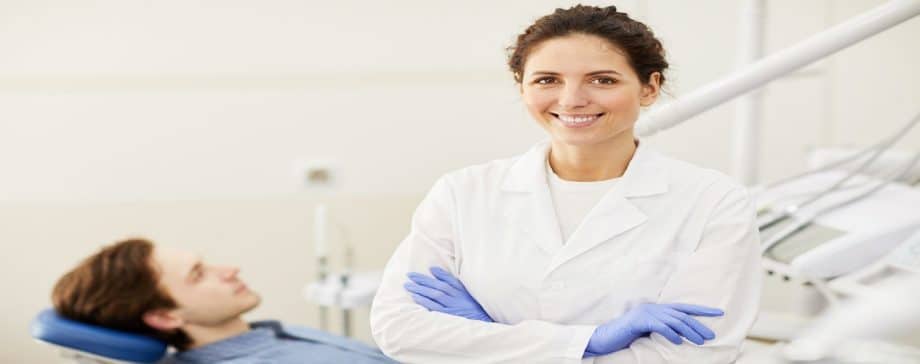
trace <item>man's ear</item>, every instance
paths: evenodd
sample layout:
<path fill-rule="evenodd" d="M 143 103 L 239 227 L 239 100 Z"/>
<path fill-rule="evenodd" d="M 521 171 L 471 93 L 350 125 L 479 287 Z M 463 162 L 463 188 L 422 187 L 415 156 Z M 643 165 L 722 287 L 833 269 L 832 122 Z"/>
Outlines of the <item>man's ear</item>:
<path fill-rule="evenodd" d="M 178 329 L 184 324 L 184 320 L 177 315 L 173 310 L 157 309 L 155 310 L 151 310 L 144 313 L 142 319 L 147 325 L 157 330 L 164 331 L 168 331 Z"/>

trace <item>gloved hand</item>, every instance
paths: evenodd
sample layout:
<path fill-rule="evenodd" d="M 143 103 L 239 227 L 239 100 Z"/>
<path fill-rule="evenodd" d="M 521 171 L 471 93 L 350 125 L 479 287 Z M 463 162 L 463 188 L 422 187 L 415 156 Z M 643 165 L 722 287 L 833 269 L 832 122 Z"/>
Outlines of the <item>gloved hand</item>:
<path fill-rule="evenodd" d="M 404 287 L 410 294 L 414 302 L 430 310 L 474 320 L 479 320 L 487 322 L 494 322 L 477 301 L 470 295 L 461 281 L 442 268 L 432 266 L 431 271 L 434 278 L 422 274 L 411 272 L 407 274 L 411 282 L 407 282 Z"/>
<path fill-rule="evenodd" d="M 703 344 L 704 340 L 711 340 L 715 338 L 715 333 L 695 319 L 690 315 L 711 317 L 724 315 L 721 310 L 702 306 L 686 304 L 662 304 L 644 303 L 633 308 L 625 314 L 598 327 L 590 339 L 584 356 L 588 357 L 609 354 L 624 349 L 637 339 L 655 332 L 663 336 L 676 345 L 680 345 L 683 337 L 698 345 Z"/>

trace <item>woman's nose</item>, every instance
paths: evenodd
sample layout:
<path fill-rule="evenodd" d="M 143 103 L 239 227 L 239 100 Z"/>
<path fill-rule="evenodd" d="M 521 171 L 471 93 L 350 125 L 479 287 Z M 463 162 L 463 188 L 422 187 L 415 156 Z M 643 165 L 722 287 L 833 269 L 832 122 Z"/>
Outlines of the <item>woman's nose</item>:
<path fill-rule="evenodd" d="M 571 85 L 564 88 L 559 96 L 558 105 L 565 109 L 571 109 L 586 106 L 588 103 L 588 98 L 583 88 L 578 85 Z"/>

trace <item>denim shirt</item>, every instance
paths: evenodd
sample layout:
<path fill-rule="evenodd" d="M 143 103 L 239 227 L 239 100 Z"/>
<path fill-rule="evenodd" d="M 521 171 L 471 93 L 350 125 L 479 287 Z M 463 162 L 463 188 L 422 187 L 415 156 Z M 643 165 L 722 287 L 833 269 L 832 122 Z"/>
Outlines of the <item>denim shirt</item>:
<path fill-rule="evenodd" d="M 190 350 L 175 353 L 164 359 L 160 364 L 175 364 L 224 363 L 228 364 L 309 363 L 345 363 L 366 364 L 397 363 L 378 350 L 357 341 L 318 330 L 299 326 L 284 326 L 276 321 L 263 321 L 250 324 L 252 330 L 242 334 Z"/>

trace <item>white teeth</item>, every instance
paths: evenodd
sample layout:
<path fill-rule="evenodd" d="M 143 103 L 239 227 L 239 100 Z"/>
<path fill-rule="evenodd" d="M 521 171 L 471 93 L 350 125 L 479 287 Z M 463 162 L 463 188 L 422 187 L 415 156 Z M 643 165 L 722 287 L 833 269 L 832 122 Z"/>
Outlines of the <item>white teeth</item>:
<path fill-rule="evenodd" d="M 568 115 L 564 115 L 560 114 L 556 117 L 560 120 L 566 123 L 570 123 L 574 124 L 585 123 L 593 121 L 599 117 L 596 115 L 580 116 Z"/>

